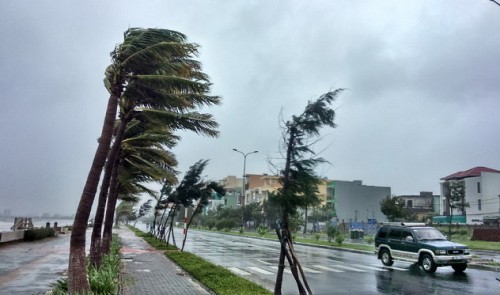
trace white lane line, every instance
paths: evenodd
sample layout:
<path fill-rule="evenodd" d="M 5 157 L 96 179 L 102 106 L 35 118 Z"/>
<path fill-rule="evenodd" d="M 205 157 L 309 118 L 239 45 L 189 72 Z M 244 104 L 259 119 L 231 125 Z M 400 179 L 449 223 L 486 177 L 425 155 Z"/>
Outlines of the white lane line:
<path fill-rule="evenodd" d="M 319 271 L 306 267 L 302 267 L 302 268 L 304 272 L 313 273 L 321 273 L 323 272 Z"/>
<path fill-rule="evenodd" d="M 337 265 L 333 265 L 333 267 L 340 268 L 353 271 L 358 272 L 366 272 L 366 271 L 359 269 L 347 266 L 336 264 Z"/>
<path fill-rule="evenodd" d="M 350 264 L 357 267 L 369 269 L 379 271 L 388 271 L 387 269 L 383 268 L 370 266 L 364 265 L 354 264 Z"/>
<path fill-rule="evenodd" d="M 290 274 L 292 273 L 290 269 L 289 268 L 285 268 L 284 271 L 286 273 Z M 277 272 L 278 268 L 278 266 L 269 266 L 269 267 Z"/>
<path fill-rule="evenodd" d="M 247 275 L 251 275 L 251 274 L 236 267 L 229 267 L 228 269 L 234 273 L 238 275 L 247 276 Z"/>
<path fill-rule="evenodd" d="M 248 269 L 249 269 L 256 272 L 263 274 L 269 275 L 273 274 L 273 273 L 258 267 L 248 267 Z"/>
<path fill-rule="evenodd" d="M 264 264 L 269 265 L 270 265 L 274 264 L 263 260 L 258 259 L 256 260 Z"/>
<path fill-rule="evenodd" d="M 336 269 L 320 265 L 318 265 L 314 267 L 329 271 L 333 272 L 337 272 L 337 273 L 341 272 L 345 272 L 342 270 Z"/>
<path fill-rule="evenodd" d="M 402 271 L 409 271 L 409 269 L 402 268 L 391 266 L 382 266 L 382 268 L 386 269 L 390 269 Z"/>

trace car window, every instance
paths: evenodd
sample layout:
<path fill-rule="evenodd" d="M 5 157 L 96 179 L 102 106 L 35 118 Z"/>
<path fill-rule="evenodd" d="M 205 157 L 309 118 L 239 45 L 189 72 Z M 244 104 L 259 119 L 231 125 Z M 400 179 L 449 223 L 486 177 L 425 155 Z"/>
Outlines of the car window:
<path fill-rule="evenodd" d="M 412 234 L 410 230 L 403 230 L 402 233 L 402 240 L 407 240 L 408 237 L 410 237 L 412 241 L 414 239 Z"/>
<path fill-rule="evenodd" d="M 438 230 L 434 228 L 423 228 L 421 229 L 415 229 L 414 231 L 417 239 L 420 240 L 446 240 L 445 236 Z"/>
<path fill-rule="evenodd" d="M 378 238 L 385 238 L 387 237 L 387 233 L 388 229 L 387 227 L 381 227 L 378 232 L 377 234 Z"/>
<path fill-rule="evenodd" d="M 394 239 L 401 240 L 401 238 L 402 230 L 398 228 L 391 228 L 391 230 L 389 232 L 389 237 L 390 239 Z"/>

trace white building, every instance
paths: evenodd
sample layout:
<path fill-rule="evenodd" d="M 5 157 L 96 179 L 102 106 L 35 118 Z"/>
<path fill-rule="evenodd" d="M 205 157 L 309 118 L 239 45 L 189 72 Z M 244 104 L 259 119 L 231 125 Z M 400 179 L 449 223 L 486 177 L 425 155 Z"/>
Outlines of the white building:
<path fill-rule="evenodd" d="M 470 207 L 465 208 L 465 222 L 468 224 L 477 224 L 482 223 L 485 218 L 500 217 L 500 171 L 485 167 L 476 167 L 471 169 L 454 173 L 441 179 L 441 201 L 442 215 L 449 215 L 449 205 L 445 197 L 444 190 L 444 186 L 446 182 L 464 181 L 465 185 L 465 202 L 469 203 Z M 454 211 L 453 215 L 463 213 Z"/>

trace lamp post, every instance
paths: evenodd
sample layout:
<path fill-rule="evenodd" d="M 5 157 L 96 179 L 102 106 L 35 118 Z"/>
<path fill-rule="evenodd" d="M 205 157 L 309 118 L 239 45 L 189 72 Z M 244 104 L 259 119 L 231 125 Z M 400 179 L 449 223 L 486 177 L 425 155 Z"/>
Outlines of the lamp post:
<path fill-rule="evenodd" d="M 251 154 L 258 153 L 258 150 L 246 153 L 243 152 L 238 150 L 235 148 L 233 148 L 233 151 L 237 152 L 243 155 L 244 161 L 243 169 L 242 186 L 241 197 L 242 195 L 241 206 L 242 208 L 243 206 L 243 205 L 245 197 L 245 183 L 246 157 Z"/>

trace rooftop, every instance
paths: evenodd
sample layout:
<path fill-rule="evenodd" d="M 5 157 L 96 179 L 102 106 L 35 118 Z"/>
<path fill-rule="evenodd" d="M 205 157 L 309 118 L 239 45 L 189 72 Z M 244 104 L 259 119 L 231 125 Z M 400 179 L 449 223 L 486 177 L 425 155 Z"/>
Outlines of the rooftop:
<path fill-rule="evenodd" d="M 464 171 L 457 172 L 442 178 L 440 179 L 443 180 L 458 180 L 471 177 L 475 177 L 480 176 L 482 172 L 485 172 L 500 173 L 500 171 L 491 168 L 483 167 L 475 167 L 468 170 Z"/>

